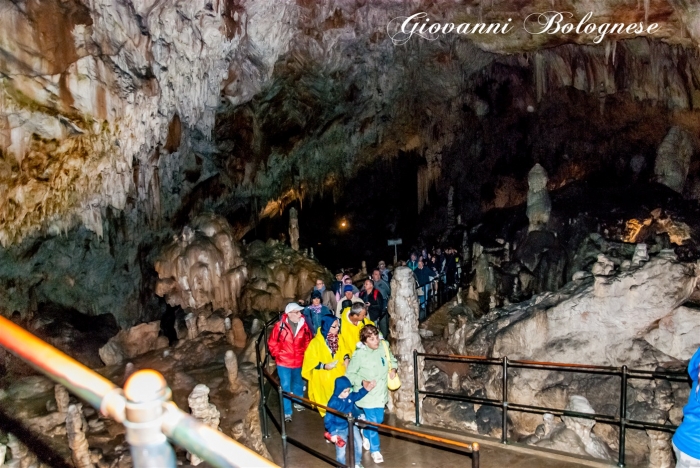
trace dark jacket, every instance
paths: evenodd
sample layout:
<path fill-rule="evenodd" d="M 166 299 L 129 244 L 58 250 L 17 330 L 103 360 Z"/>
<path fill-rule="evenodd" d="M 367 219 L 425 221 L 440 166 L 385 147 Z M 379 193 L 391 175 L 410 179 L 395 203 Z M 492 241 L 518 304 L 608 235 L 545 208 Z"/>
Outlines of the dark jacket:
<path fill-rule="evenodd" d="M 284 314 L 278 323 L 274 325 L 268 340 L 268 346 L 271 356 L 274 357 L 278 366 L 293 368 L 301 368 L 303 363 L 304 354 L 311 340 L 312 336 L 308 326 L 304 320 L 300 320 L 297 326 L 296 334 L 294 334 L 288 320 L 287 314 Z"/>
<path fill-rule="evenodd" d="M 303 315 L 311 331 L 312 338 L 314 337 L 322 322 L 322 317 L 325 315 L 329 315 L 334 316 L 333 312 L 324 305 L 320 305 L 320 312 L 316 313 L 314 310 L 309 307 L 306 307 L 303 312 Z"/>
<path fill-rule="evenodd" d="M 357 391 L 351 392 L 346 399 L 342 399 L 338 396 L 347 388 L 352 389 L 352 385 L 349 379 L 344 376 L 336 378 L 334 391 L 332 396 L 326 406 L 345 414 L 351 413 L 356 410 L 355 403 L 366 395 L 368 392 L 363 386 Z M 325 429 L 332 434 L 336 431 L 343 429 L 347 429 L 348 425 L 347 420 L 327 412 L 324 418 Z"/>
<path fill-rule="evenodd" d="M 674 434 L 672 441 L 679 450 L 692 457 L 700 459 L 700 388 L 698 385 L 698 381 L 700 369 L 700 347 L 694 354 L 690 360 L 688 368 L 688 372 L 692 381 L 692 385 L 687 405 L 683 409 L 683 421 Z"/>
<path fill-rule="evenodd" d="M 423 268 L 417 268 L 414 270 L 414 274 L 419 286 L 423 286 L 429 283 L 432 279 L 434 275 L 433 271 L 424 266 Z"/>
<path fill-rule="evenodd" d="M 362 290 L 359 295 L 360 299 L 369 304 L 368 308 L 368 312 L 370 319 L 376 322 L 383 314 L 385 307 L 384 299 L 381 293 L 378 289 L 374 288 L 369 295 L 366 290 Z"/>

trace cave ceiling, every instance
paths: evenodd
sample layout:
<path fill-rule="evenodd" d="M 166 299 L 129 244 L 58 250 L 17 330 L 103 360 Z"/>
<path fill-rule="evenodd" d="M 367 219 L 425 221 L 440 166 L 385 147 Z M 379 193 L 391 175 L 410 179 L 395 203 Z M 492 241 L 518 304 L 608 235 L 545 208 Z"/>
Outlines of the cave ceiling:
<path fill-rule="evenodd" d="M 524 196 L 523 176 L 535 160 L 545 164 L 555 187 L 586 173 L 610 155 L 626 159 L 640 153 L 650 158 L 671 125 L 681 125 L 697 136 L 700 125 L 696 110 L 700 104 L 700 6 L 685 0 L 368 1 L 176 0 L 0 0 L 0 243 L 7 247 L 35 235 L 56 235 L 82 225 L 102 238 L 105 217 L 116 216 L 124 230 L 139 232 L 179 228 L 198 212 L 212 209 L 230 218 L 241 236 L 261 218 L 279 215 L 287 204 L 324 194 L 337 198 L 361 172 L 383 161 L 412 156 L 426 184 L 461 185 L 460 197 L 473 199 L 476 210 L 519 203 L 524 200 L 502 188 L 508 185 Z M 531 34 L 523 27 L 526 17 L 545 11 L 571 12 L 574 23 L 590 13 L 591 23 L 657 23 L 656 31 L 608 35 L 596 45 L 595 34 Z M 509 34 L 437 34 L 429 39 L 416 36 L 396 45 L 387 27 L 394 19 L 422 12 L 434 23 L 512 23 Z M 489 180 L 489 195 L 475 182 Z"/>

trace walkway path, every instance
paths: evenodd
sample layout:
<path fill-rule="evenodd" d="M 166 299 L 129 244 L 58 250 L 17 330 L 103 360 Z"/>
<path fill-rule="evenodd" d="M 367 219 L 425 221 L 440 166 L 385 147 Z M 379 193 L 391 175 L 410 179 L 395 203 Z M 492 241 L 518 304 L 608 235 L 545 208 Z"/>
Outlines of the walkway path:
<path fill-rule="evenodd" d="M 367 468 L 428 468 L 471 467 L 471 458 L 469 454 L 418 443 L 389 436 L 381 435 L 381 449 L 385 462 L 377 466 L 371 459 L 368 452 L 363 453 L 362 464 Z M 505 448 L 489 446 L 482 444 L 480 466 L 484 468 L 504 468 L 508 467 L 529 468 L 580 468 L 591 465 L 584 462 L 577 463 L 509 450 Z M 322 418 L 315 412 L 307 410 L 294 413 L 292 422 L 287 424 L 287 431 L 314 449 L 331 457 L 335 457 L 335 450 L 333 445 L 325 442 Z M 288 467 L 326 468 L 330 465 L 297 447 L 288 443 Z M 273 424 L 270 424 L 270 438 L 265 441 L 275 462 L 282 466 L 282 449 L 280 436 Z M 270 395 L 273 401 L 277 396 L 274 391 Z M 397 425 L 395 421 L 387 421 L 386 424 Z M 275 408 L 274 403 L 270 401 L 270 406 Z"/>

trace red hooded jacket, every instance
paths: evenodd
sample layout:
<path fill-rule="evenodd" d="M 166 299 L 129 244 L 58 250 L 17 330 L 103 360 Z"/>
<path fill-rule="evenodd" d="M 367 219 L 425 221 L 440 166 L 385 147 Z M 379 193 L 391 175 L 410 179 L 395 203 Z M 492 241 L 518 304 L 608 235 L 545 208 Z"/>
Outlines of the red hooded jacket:
<path fill-rule="evenodd" d="M 291 326 L 288 321 L 288 317 L 285 313 L 280 320 L 274 326 L 268 340 L 268 348 L 271 356 L 274 357 L 278 366 L 293 368 L 301 368 L 304 360 L 304 354 L 312 338 L 311 332 L 302 316 L 299 321 L 296 334 L 293 334 Z"/>

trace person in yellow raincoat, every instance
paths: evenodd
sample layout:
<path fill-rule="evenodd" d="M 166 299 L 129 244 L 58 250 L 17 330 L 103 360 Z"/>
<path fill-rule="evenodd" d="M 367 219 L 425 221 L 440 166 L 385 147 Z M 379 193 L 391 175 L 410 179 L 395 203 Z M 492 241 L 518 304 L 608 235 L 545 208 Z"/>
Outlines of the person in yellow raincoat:
<path fill-rule="evenodd" d="M 340 340 L 351 358 L 357 347 L 357 343 L 360 342 L 360 332 L 365 325 L 376 325 L 373 321 L 367 317 L 367 309 L 365 303 L 355 303 L 350 307 L 343 309 L 341 316 L 341 329 Z"/>
<path fill-rule="evenodd" d="M 342 343 L 339 336 L 340 322 L 334 315 L 323 315 L 320 330 L 311 341 L 305 353 L 302 368 L 302 377 L 308 381 L 308 395 L 310 400 L 326 406 L 334 391 L 336 378 L 343 376 L 350 357 Z M 319 413 L 324 416 L 326 412 L 323 408 L 318 408 Z"/>

